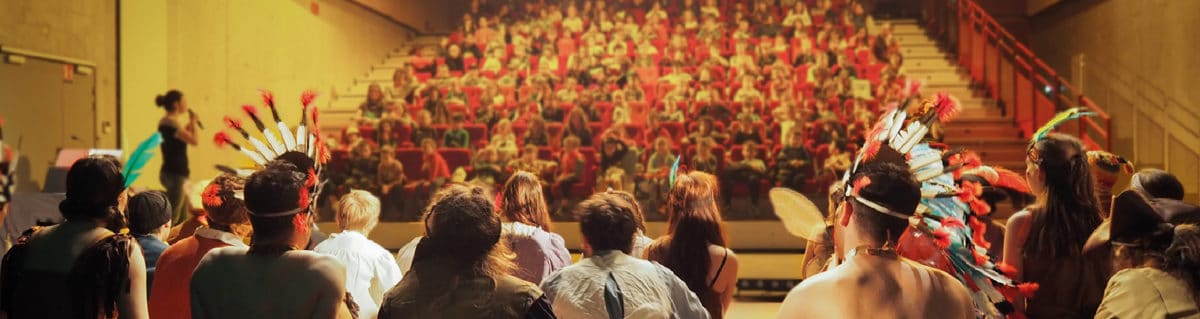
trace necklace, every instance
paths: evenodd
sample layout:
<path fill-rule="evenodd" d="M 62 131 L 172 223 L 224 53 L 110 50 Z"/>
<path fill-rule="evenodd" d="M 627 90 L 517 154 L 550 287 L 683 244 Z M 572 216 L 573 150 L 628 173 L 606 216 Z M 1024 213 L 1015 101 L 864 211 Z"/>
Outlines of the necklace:
<path fill-rule="evenodd" d="M 883 257 L 891 259 L 895 259 L 900 257 L 893 247 L 871 247 L 866 245 L 862 245 L 854 248 L 847 252 L 847 258 L 856 256 L 860 253 L 869 256 L 874 256 Z"/>

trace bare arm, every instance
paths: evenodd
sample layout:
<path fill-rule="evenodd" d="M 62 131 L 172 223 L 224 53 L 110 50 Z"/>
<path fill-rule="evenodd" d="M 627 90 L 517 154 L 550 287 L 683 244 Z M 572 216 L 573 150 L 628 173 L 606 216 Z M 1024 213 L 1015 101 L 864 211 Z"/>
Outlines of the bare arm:
<path fill-rule="evenodd" d="M 176 130 L 175 137 L 180 140 L 181 140 L 190 145 L 194 146 L 198 144 L 196 129 L 197 118 L 191 117 L 187 125 L 180 129 Z"/>
<path fill-rule="evenodd" d="M 1022 250 L 1025 243 L 1030 225 L 1031 214 L 1027 211 L 1022 211 L 1015 214 L 1008 220 L 1005 233 L 1007 234 L 1004 239 L 1003 262 L 1013 267 L 1017 272 L 1011 276 L 1015 280 L 1023 280 L 1023 259 Z M 1025 298 L 1017 295 L 1016 299 L 1012 301 L 1017 310 L 1023 312 L 1025 308 Z"/>
<path fill-rule="evenodd" d="M 732 249 L 728 250 L 728 257 L 722 257 L 726 248 L 710 247 L 710 254 L 718 266 L 722 258 L 726 258 L 724 267 L 716 275 L 713 279 L 716 283 L 713 288 L 715 292 L 720 293 L 721 299 L 722 309 L 728 309 L 732 301 L 734 293 L 736 289 L 739 267 L 739 261 L 737 256 Z M 712 271 L 718 271 L 714 267 Z"/>
<path fill-rule="evenodd" d="M 346 292 L 345 289 L 345 267 L 331 257 L 323 257 L 316 260 L 318 264 L 313 269 L 314 275 L 324 278 L 320 284 L 320 294 L 318 299 L 313 306 L 312 318 L 348 318 L 348 310 L 344 300 Z"/>
<path fill-rule="evenodd" d="M 118 311 L 122 318 L 140 318 L 144 319 L 149 318 L 148 312 L 146 284 L 146 267 L 144 257 L 140 249 L 136 246 L 132 246 L 129 261 L 128 274 L 130 286 L 126 293 L 121 294 L 117 301 Z"/>

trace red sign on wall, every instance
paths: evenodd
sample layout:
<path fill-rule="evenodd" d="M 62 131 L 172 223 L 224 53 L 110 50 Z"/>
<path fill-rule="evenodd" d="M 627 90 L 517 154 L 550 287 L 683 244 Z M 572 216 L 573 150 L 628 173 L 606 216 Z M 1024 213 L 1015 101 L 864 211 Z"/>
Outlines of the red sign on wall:
<path fill-rule="evenodd" d="M 314 16 L 319 15 L 320 8 L 319 3 L 315 0 L 314 0 L 310 2 L 310 9 L 312 13 Z"/>
<path fill-rule="evenodd" d="M 65 82 L 69 82 L 73 81 L 74 76 L 75 72 L 75 65 L 73 64 L 64 64 L 63 67 L 63 79 Z"/>

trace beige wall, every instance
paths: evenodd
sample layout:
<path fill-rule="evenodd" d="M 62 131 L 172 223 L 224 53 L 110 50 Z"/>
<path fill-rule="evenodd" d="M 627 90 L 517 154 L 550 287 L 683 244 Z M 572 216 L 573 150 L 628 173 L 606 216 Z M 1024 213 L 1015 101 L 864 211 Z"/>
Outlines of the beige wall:
<path fill-rule="evenodd" d="M 0 4 L 0 45 L 13 48 L 91 62 L 96 65 L 93 75 L 77 75 L 74 82 L 68 83 L 62 81 L 62 68 L 54 63 L 29 58 L 24 65 L 4 65 L 6 74 L 18 76 L 0 79 L 0 87 L 19 91 L 0 94 L 0 116 L 6 119 L 5 133 L 9 143 L 15 143 L 18 136 L 22 138 L 23 169 L 18 172 L 21 183 L 17 191 L 39 191 L 48 167 L 59 147 L 86 148 L 114 148 L 117 143 L 116 120 L 117 116 L 116 73 L 117 64 L 116 39 L 116 0 L 79 1 L 67 0 L 2 0 Z M 71 135 L 79 136 L 79 141 L 69 139 Z M 91 116 L 94 105 L 96 116 Z"/>
<path fill-rule="evenodd" d="M 466 11 L 468 1 L 462 0 L 349 0 L 384 14 L 422 33 L 447 33 L 455 30 L 462 18 L 462 13 Z"/>
<path fill-rule="evenodd" d="M 121 33 L 123 81 L 122 140 L 128 149 L 153 132 L 163 112 L 153 104 L 153 97 L 170 89 L 182 90 L 190 107 L 198 112 L 207 128 L 200 135 L 200 145 L 189 149 L 193 180 L 207 179 L 215 174 L 214 164 L 246 164 L 235 151 L 215 149 L 210 140 L 220 127 L 223 115 L 239 115 L 241 104 L 261 104 L 257 91 L 261 88 L 274 90 L 281 115 L 290 124 L 299 120 L 299 94 L 305 89 L 314 89 L 322 94 L 316 105 L 326 106 L 334 86 L 349 85 L 354 77 L 364 75 L 371 65 L 381 62 L 388 52 L 400 47 L 410 35 L 401 26 L 364 8 L 344 0 L 319 0 L 319 14 L 312 14 L 309 0 L 264 0 L 248 1 L 214 0 L 199 1 L 121 0 Z M 157 172 L 160 162 L 156 157 L 138 185 L 159 187 Z"/>
<path fill-rule="evenodd" d="M 1113 116 L 1113 147 L 1116 152 L 1134 159 L 1139 168 L 1162 167 L 1179 176 L 1185 184 L 1190 200 L 1195 201 L 1200 190 L 1200 170 L 1196 167 L 1200 156 L 1200 90 L 1195 89 L 1196 77 L 1200 70 L 1200 60 L 1194 56 L 1200 49 L 1200 43 L 1192 27 L 1200 9 L 1200 1 L 1155 0 L 1113 1 L 1082 0 L 1063 2 L 1034 16 L 1034 51 L 1065 77 L 1081 86 L 1081 90 Z M 1081 73 L 1072 62 L 1073 57 L 1083 53 L 1085 64 Z"/>

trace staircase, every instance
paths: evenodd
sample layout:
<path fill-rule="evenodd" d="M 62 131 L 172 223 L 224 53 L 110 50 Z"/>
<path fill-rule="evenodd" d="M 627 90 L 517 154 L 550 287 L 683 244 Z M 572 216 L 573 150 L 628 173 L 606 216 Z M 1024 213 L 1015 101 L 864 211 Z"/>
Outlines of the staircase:
<path fill-rule="evenodd" d="M 915 20 L 892 20 L 893 32 L 900 43 L 907 74 L 911 77 L 925 81 L 921 90 L 924 95 L 930 96 L 939 92 L 946 92 L 960 101 L 962 106 L 962 113 L 950 123 L 945 126 L 946 143 L 955 147 L 962 147 L 977 152 L 987 165 L 1007 168 L 1019 172 L 1024 171 L 1027 141 L 1023 136 L 1010 115 L 1005 115 L 993 100 L 972 89 L 966 75 L 950 58 L 947 54 L 941 51 L 932 38 L 928 37 Z"/>
<path fill-rule="evenodd" d="M 351 84 L 333 87 L 333 96 L 329 107 L 321 110 L 322 114 L 321 131 L 324 135 L 333 134 L 339 134 L 342 129 L 352 124 L 350 118 L 356 114 L 358 106 L 366 99 L 368 88 L 371 83 L 377 83 L 386 90 L 391 84 L 393 74 L 396 69 L 404 66 L 412 55 L 417 54 L 431 57 L 437 54 L 433 49 L 439 45 L 442 37 L 434 36 L 422 36 L 414 39 L 406 45 L 391 52 L 380 63 L 373 65 L 369 71 L 358 77 Z"/>

